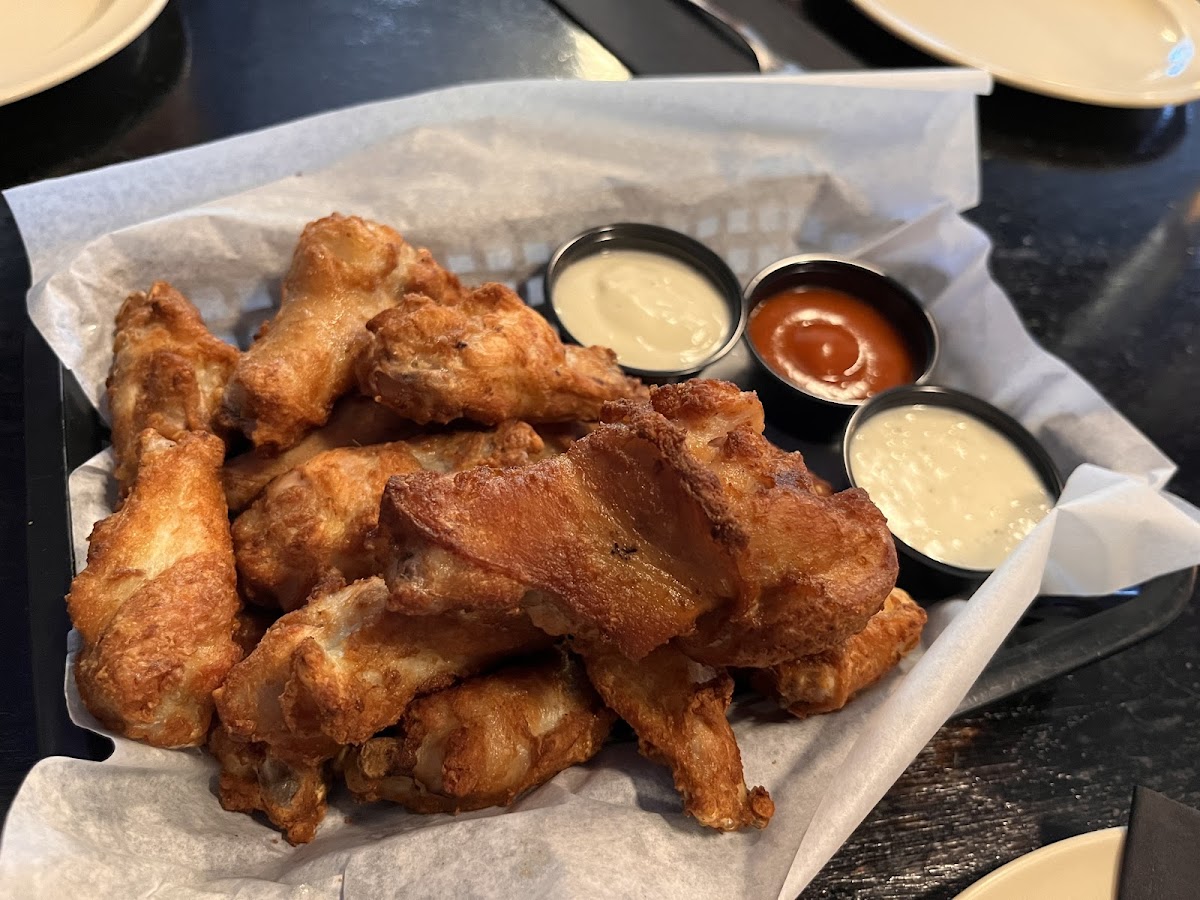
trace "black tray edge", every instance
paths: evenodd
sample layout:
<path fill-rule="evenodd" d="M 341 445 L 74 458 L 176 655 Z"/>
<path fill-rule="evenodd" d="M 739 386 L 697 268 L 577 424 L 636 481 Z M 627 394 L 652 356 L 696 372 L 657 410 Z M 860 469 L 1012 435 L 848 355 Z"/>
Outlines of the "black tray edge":
<path fill-rule="evenodd" d="M 1043 682 L 1058 677 L 1131 646 L 1163 630 L 1181 614 L 1191 599 L 1196 585 L 1197 569 L 1192 568 L 1169 573 L 1147 582 L 1136 597 L 1118 606 L 1093 614 L 1070 625 L 1015 646 L 1003 648 L 996 654 L 954 713 L 954 717 L 970 713 Z"/>
<path fill-rule="evenodd" d="M 50 347 L 32 325 L 27 326 L 25 338 L 24 422 L 25 426 L 28 596 L 28 612 L 37 746 L 41 757 L 60 755 L 97 760 L 108 755 L 112 745 L 98 735 L 76 726 L 70 719 L 64 695 L 64 665 L 67 636 L 71 627 L 64 600 L 73 574 L 74 557 L 68 492 L 70 432 L 84 423 L 69 422 L 63 377 L 65 372 Z M 80 435 L 86 440 L 96 440 L 95 434 Z"/>

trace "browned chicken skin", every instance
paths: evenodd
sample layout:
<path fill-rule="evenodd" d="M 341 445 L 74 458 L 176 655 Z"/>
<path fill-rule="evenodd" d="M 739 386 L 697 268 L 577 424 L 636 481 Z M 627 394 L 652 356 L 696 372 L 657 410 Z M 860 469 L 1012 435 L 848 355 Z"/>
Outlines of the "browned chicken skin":
<path fill-rule="evenodd" d="M 861 691 L 875 683 L 896 666 L 903 657 L 917 645 L 927 619 L 926 612 L 904 591 L 896 587 L 889 595 L 883 608 L 872 617 L 862 631 L 848 638 L 842 646 L 815 655 L 786 662 L 753 673 L 752 682 L 756 690 L 775 698 L 794 715 L 801 717 L 833 711 L 841 708 Z"/>
<path fill-rule="evenodd" d="M 654 390 L 651 407 L 684 432 L 688 454 L 719 479 L 723 497 L 749 538 L 736 559 L 742 587 L 737 599 L 698 619 L 696 632 L 679 639 L 679 645 L 690 657 L 714 666 L 764 666 L 838 645 L 865 626 L 895 585 L 898 569 L 895 547 L 883 516 L 861 488 L 828 494 L 826 485 L 809 472 L 800 453 L 786 453 L 763 438 L 763 409 L 756 397 L 726 382 L 693 381 Z M 644 417 L 647 411 L 616 403 L 606 410 L 606 420 L 621 422 Z"/>
<path fill-rule="evenodd" d="M 720 382 L 692 382 L 653 389 L 650 403 L 619 401 L 604 408 L 605 423 L 557 457 L 526 467 L 501 471 L 478 469 L 448 477 L 424 473 L 390 479 L 379 522 L 394 546 L 387 571 L 394 609 L 417 613 L 494 604 L 525 608 L 540 627 L 609 643 L 634 660 L 675 637 L 686 654 L 711 665 L 767 666 L 836 646 L 864 627 L 894 585 L 897 568 L 894 545 L 883 516 L 860 489 L 821 497 L 799 454 L 784 454 L 762 438 L 762 409 L 756 398 Z M 445 589 L 471 579 L 476 571 L 508 582 L 509 590 L 476 595 Z"/>
<path fill-rule="evenodd" d="M 684 811 L 705 826 L 728 832 L 748 827 L 765 828 L 774 812 L 774 804 L 763 787 L 746 788 L 740 752 L 726 715 L 733 691 L 733 681 L 726 672 L 696 664 L 671 646 L 660 647 L 636 663 L 612 649 L 594 645 L 578 645 L 590 679 L 605 703 L 634 728 L 642 755 L 669 767 L 684 804 Z"/>
<path fill-rule="evenodd" d="M 347 396 L 337 403 L 327 424 L 307 434 L 299 443 L 277 455 L 272 456 L 254 451 L 244 453 L 227 461 L 221 473 L 230 513 L 240 513 L 277 477 L 301 465 L 321 453 L 343 447 L 360 447 L 414 437 L 416 427 L 381 405 L 367 398 L 356 396 Z"/>
<path fill-rule="evenodd" d="M 407 291 L 419 291 L 437 299 L 458 292 L 457 279 L 436 264 L 427 251 L 414 248 L 389 227 L 358 218 L 334 214 L 305 226 L 283 285 L 280 309 L 240 361 L 225 391 L 221 419 L 229 427 L 242 430 L 256 447 L 275 454 L 297 444 L 308 431 L 327 422 L 334 402 L 352 387 L 355 357 L 360 350 L 364 324 L 377 314 L 396 305 Z"/>
<path fill-rule="evenodd" d="M 88 708 L 108 727 L 128 737 L 162 747 L 194 746 L 204 743 L 213 709 L 212 693 L 242 654 L 233 637 L 240 601 L 237 597 L 231 540 L 218 471 L 225 451 L 221 439 L 207 433 L 184 433 L 176 443 L 148 429 L 140 437 L 138 474 L 123 508 L 95 525 L 90 538 L 87 568 L 74 579 L 67 601 L 70 618 L 84 640 L 75 670 L 79 691 Z"/>
<path fill-rule="evenodd" d="M 506 669 L 419 699 L 410 706 L 399 726 L 401 737 L 379 737 L 349 751 L 345 763 L 346 783 L 360 800 L 391 800 L 419 813 L 456 812 L 512 803 L 519 795 L 547 781 L 565 768 L 588 760 L 599 751 L 616 716 L 603 706 L 578 663 L 566 653 L 551 661 Z"/>
<path fill-rule="evenodd" d="M 596 419 L 605 400 L 645 395 L 645 388 L 636 380 L 623 375 L 611 350 L 564 345 L 546 320 L 503 285 L 489 284 L 444 300 L 409 293 L 397 307 L 383 312 L 366 324 L 370 334 L 357 368 L 361 391 L 417 423 L 446 423 L 461 416 L 490 425 L 513 418 L 536 423 Z"/>
<path fill-rule="evenodd" d="M 382 571 L 368 537 L 377 524 L 381 496 L 389 475 L 427 470 L 451 472 L 482 465 L 500 466 L 521 465 L 543 449 L 542 441 L 529 425 L 512 421 L 490 431 L 426 435 L 392 443 L 329 450 L 314 457 L 271 482 L 261 496 L 235 520 L 232 533 L 242 590 L 254 602 L 290 610 L 301 606 L 314 586 L 323 578 L 335 572 L 349 582 Z"/>
<path fill-rule="evenodd" d="M 196 308 L 167 282 L 155 282 L 147 293 L 135 292 L 124 301 L 116 317 L 112 364 L 106 384 L 111 417 L 113 450 L 116 458 L 115 473 L 122 496 L 128 492 L 136 472 L 137 438 L 145 428 L 153 428 L 166 439 L 177 440 L 186 432 L 215 432 L 214 421 L 226 383 L 238 361 L 238 350 L 210 334 Z"/>
<path fill-rule="evenodd" d="M 266 744 L 241 742 L 233 739 L 223 725 L 218 725 L 209 736 L 208 748 L 221 766 L 218 787 L 218 797 L 223 808 L 230 811 L 249 813 L 261 810 L 283 833 L 291 844 L 302 844 L 312 840 L 326 812 L 329 777 L 327 764 L 293 765 L 271 756 Z"/>
<path fill-rule="evenodd" d="M 397 721 L 416 696 L 440 689 L 493 666 L 510 657 L 545 649 L 550 640 L 522 615 L 449 614 L 442 616 L 407 617 L 387 611 L 388 592 L 381 578 L 369 578 L 311 599 L 305 607 L 285 615 L 269 628 L 253 652 L 231 671 L 215 695 L 218 712 L 231 737 L 242 742 L 264 742 L 275 757 L 293 764 L 314 764 L 334 757 L 342 744 L 360 743 Z"/>

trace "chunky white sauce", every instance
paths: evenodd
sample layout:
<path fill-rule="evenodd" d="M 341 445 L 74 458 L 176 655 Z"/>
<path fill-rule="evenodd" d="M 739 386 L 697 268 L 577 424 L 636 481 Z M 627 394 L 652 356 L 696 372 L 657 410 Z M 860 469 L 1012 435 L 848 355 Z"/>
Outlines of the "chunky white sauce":
<path fill-rule="evenodd" d="M 558 318 L 575 339 L 584 344 L 612 347 L 622 365 L 653 371 L 671 371 L 700 363 L 727 340 L 733 325 L 731 310 L 716 287 L 695 268 L 673 257 L 645 251 L 621 249 L 599 253 L 572 263 L 559 273 L 554 288 L 554 304 Z"/>
<path fill-rule="evenodd" d="M 997 567 L 1046 514 L 1054 503 L 1030 461 L 1002 434 L 975 417 L 950 409 L 922 404 L 885 410 L 865 420 L 850 439 L 850 465 L 855 483 L 864 488 L 887 518 L 892 532 L 911 547 L 937 560 L 967 569 L 988 570 Z"/>

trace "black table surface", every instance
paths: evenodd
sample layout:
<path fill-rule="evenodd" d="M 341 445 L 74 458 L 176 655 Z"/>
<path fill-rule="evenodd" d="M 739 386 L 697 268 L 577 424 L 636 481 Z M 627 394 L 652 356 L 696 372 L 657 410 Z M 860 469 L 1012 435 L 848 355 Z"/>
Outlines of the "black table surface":
<path fill-rule="evenodd" d="M 1001 88 L 980 103 L 983 162 L 983 201 L 970 215 L 996 243 L 991 268 L 1041 342 L 1073 365 L 1181 466 L 1173 490 L 1200 503 L 1200 407 L 1191 393 L 1200 382 L 1200 276 L 1193 250 L 1200 213 L 1200 141 L 1191 106 L 1150 111 L 1097 109 Z M 92 168 L 281 122 L 300 115 L 472 79 L 508 77 L 625 77 L 627 66 L 546 0 L 264 0 L 248 5 L 215 0 L 173 0 L 147 33 L 103 65 L 55 89 L 0 109 L 0 187 Z M 1004 862 L 1052 840 L 1125 822 L 1132 788 L 1140 783 L 1194 806 L 1200 804 L 1200 618 L 1194 601 L 1170 628 L 1139 645 L 943 727 L 804 895 L 816 897 L 948 897 Z M 5 808 L 36 755 L 26 622 L 22 343 L 28 264 L 8 207 L 0 202 L 0 566 L 7 625 L 0 675 L 6 687 L 0 707 L 0 800 Z M 786 36 L 784 17 L 802 15 L 871 67 L 937 64 L 882 32 L 843 0 L 727 0 L 726 5 L 774 35 Z M 634 35 L 652 18 L 667 36 L 655 74 L 698 70 L 672 48 L 701 46 L 712 71 L 751 71 L 751 61 L 736 46 L 670 0 L 594 0 L 622 10 Z M 608 43 L 617 54 L 627 45 L 610 33 Z"/>

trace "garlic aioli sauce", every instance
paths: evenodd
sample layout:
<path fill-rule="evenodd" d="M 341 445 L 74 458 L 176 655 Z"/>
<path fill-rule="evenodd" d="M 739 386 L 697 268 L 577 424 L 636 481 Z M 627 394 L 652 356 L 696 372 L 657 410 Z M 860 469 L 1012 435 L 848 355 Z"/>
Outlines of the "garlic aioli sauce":
<path fill-rule="evenodd" d="M 969 569 L 986 570 L 996 568 L 1047 513 L 1054 503 L 1032 463 L 1002 434 L 977 418 L 953 409 L 919 404 L 884 410 L 866 419 L 851 438 L 850 463 L 855 483 L 866 490 L 887 519 L 891 531 L 912 548 L 942 562 Z"/>
<path fill-rule="evenodd" d="M 653 371 L 671 371 L 700 363 L 726 341 L 733 327 L 732 313 L 719 290 L 699 270 L 671 256 L 639 250 L 618 249 L 591 255 L 570 264 L 558 275 L 553 289 L 555 310 L 561 323 L 579 343 L 612 347 L 622 365 Z"/>

